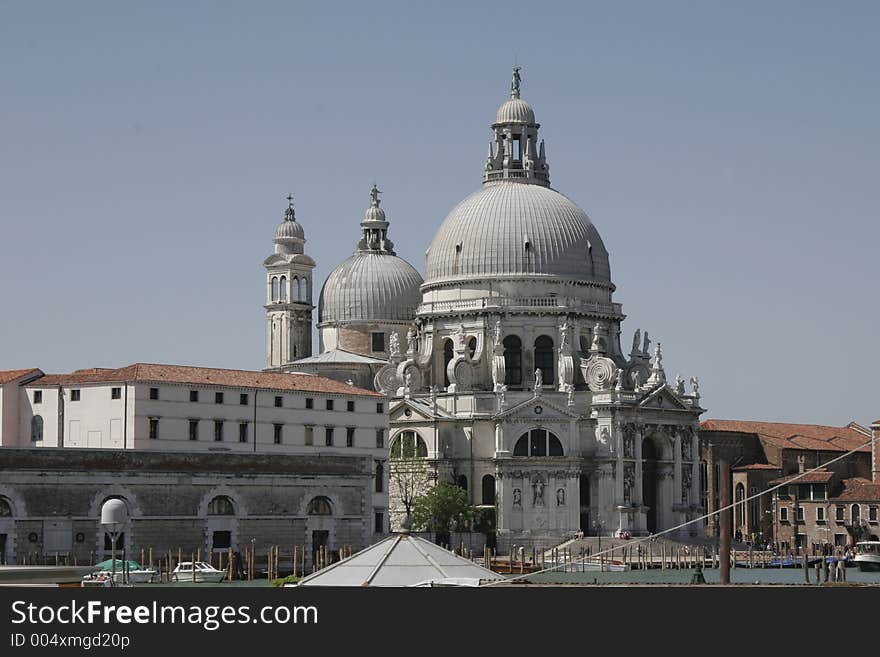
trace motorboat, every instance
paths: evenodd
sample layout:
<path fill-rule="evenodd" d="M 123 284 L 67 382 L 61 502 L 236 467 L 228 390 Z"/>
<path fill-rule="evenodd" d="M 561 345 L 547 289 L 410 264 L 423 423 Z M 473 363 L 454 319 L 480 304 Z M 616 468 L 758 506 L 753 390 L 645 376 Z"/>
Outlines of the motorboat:
<path fill-rule="evenodd" d="M 854 564 L 862 571 L 880 571 L 880 541 L 863 541 L 855 543 L 855 551 Z"/>
<path fill-rule="evenodd" d="M 115 568 L 112 560 L 107 560 L 99 563 L 94 566 L 97 571 L 84 576 L 81 581 L 82 586 L 91 587 L 109 586 L 111 578 L 114 585 L 150 583 L 158 579 L 158 572 L 153 568 L 145 568 L 137 562 L 132 560 L 123 561 L 116 559 Z"/>
<path fill-rule="evenodd" d="M 217 583 L 223 581 L 226 577 L 228 573 L 224 570 L 219 570 L 207 563 L 202 561 L 194 562 L 180 562 L 171 574 L 171 581 L 176 582 Z"/>

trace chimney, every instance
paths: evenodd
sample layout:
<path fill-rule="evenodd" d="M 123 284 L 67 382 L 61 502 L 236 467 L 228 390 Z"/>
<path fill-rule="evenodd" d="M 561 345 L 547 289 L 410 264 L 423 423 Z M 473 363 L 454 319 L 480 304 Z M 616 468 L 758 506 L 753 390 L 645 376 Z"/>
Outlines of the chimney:
<path fill-rule="evenodd" d="M 878 442 L 880 442 L 880 420 L 876 420 L 871 426 L 872 434 L 872 454 L 871 459 L 872 481 L 875 483 L 880 483 L 880 459 L 878 459 L 878 449 L 879 451 Z"/>

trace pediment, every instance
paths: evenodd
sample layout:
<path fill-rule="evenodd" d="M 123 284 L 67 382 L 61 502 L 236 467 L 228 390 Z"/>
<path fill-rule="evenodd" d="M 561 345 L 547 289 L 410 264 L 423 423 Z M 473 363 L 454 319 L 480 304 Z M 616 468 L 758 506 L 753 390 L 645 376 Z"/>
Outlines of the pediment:
<path fill-rule="evenodd" d="M 438 408 L 435 414 L 431 405 L 411 398 L 409 399 L 402 399 L 392 404 L 389 410 L 389 417 L 392 422 L 399 421 L 399 422 L 430 421 L 439 418 L 452 418 L 452 416 Z"/>
<path fill-rule="evenodd" d="M 685 410 L 690 411 L 693 409 L 681 400 L 667 385 L 663 385 L 647 395 L 639 402 L 638 406 L 650 409 Z"/>
<path fill-rule="evenodd" d="M 533 420 L 537 418 L 547 419 L 548 418 L 567 419 L 578 419 L 580 415 L 541 396 L 537 396 L 520 403 L 499 413 L 494 416 L 495 419 L 511 420 L 522 419 Z"/>

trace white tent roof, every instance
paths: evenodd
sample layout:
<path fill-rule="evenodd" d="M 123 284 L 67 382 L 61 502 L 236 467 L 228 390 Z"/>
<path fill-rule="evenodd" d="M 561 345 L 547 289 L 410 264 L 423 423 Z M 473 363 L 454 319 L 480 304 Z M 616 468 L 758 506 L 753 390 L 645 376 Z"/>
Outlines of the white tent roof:
<path fill-rule="evenodd" d="M 419 537 L 401 532 L 385 539 L 345 559 L 304 578 L 298 585 L 303 586 L 385 586 L 390 587 L 425 586 L 433 583 L 446 585 L 457 584 L 477 585 L 480 580 L 502 580 L 502 576 L 471 561 Z"/>

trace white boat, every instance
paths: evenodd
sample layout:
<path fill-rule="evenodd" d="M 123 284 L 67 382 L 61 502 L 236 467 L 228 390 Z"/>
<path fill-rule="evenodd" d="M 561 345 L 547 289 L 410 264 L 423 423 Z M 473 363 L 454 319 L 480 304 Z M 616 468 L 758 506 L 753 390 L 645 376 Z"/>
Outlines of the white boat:
<path fill-rule="evenodd" d="M 856 543 L 855 548 L 856 553 L 854 558 L 854 562 L 861 571 L 880 571 L 880 541 L 864 541 Z"/>
<path fill-rule="evenodd" d="M 154 569 L 149 568 L 143 569 L 128 570 L 125 579 L 125 583 L 132 584 L 137 584 L 150 583 L 158 580 L 158 572 Z M 102 571 L 86 575 L 82 579 L 81 583 L 83 587 L 103 586 L 109 586 L 109 581 L 111 578 L 111 572 L 107 571 Z M 115 585 L 120 585 L 124 583 L 123 572 L 117 571 L 113 577 L 113 581 Z"/>
<path fill-rule="evenodd" d="M 202 561 L 194 562 L 180 562 L 170 575 L 173 582 L 192 582 L 201 583 L 210 582 L 214 583 L 223 581 L 227 575 L 226 570 L 219 570 L 207 563 Z"/>

